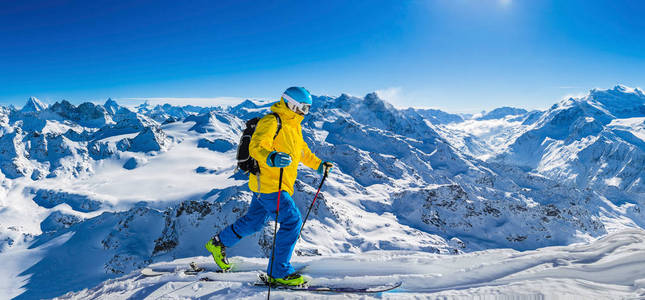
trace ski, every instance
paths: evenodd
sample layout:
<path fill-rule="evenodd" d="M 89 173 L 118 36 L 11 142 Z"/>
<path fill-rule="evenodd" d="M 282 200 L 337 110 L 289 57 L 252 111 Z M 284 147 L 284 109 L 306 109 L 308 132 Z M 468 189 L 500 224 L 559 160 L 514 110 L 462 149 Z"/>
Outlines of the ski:
<path fill-rule="evenodd" d="M 216 269 L 207 268 L 198 266 L 195 262 L 191 262 L 186 270 L 183 270 L 183 273 L 187 275 L 196 275 L 202 272 L 208 272 L 223 273 L 236 272 L 234 271 L 224 271 L 218 268 Z M 153 277 L 163 275 L 172 274 L 178 271 L 174 269 L 157 269 L 147 267 L 141 270 L 141 275 L 148 277 Z"/>
<path fill-rule="evenodd" d="M 372 285 L 361 287 L 345 287 L 339 286 L 317 285 L 312 285 L 306 284 L 299 286 L 271 285 L 271 287 L 275 289 L 299 291 L 316 292 L 339 293 L 378 293 L 385 292 L 401 287 L 402 283 L 400 281 L 393 284 Z M 261 287 L 268 287 L 267 276 L 265 273 L 259 275 L 261 282 L 254 283 L 254 286 Z"/>
<path fill-rule="evenodd" d="M 273 289 L 284 290 L 299 291 L 316 292 L 339 293 L 355 293 L 359 294 L 364 293 L 380 293 L 389 291 L 397 288 L 401 286 L 402 282 L 398 282 L 393 284 L 365 287 L 340 287 L 330 286 L 316 285 L 294 286 L 272 286 Z M 266 288 L 268 284 L 264 283 L 257 283 L 253 285 L 256 286 Z"/>
<path fill-rule="evenodd" d="M 246 272 L 257 271 L 255 270 L 233 270 L 223 271 L 218 267 L 212 268 L 199 266 L 194 262 L 189 263 L 189 267 L 182 272 L 187 275 L 196 275 L 200 273 L 206 272 L 223 273 L 227 273 Z M 181 271 L 174 269 L 164 269 L 162 268 L 158 269 L 147 267 L 142 269 L 140 273 L 146 277 L 153 277 L 181 272 Z M 307 266 L 305 265 L 295 270 L 296 272 L 300 272 L 304 271 Z"/>

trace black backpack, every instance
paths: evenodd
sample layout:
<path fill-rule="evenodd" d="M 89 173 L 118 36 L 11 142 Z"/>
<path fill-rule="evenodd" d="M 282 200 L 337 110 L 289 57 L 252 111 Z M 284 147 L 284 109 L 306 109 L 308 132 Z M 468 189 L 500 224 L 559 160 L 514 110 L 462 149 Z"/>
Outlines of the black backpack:
<path fill-rule="evenodd" d="M 255 175 L 259 175 L 260 169 L 258 163 L 254 158 L 250 156 L 249 147 L 250 142 L 252 136 L 256 129 L 257 124 L 261 119 L 260 117 L 256 117 L 251 119 L 246 122 L 246 127 L 243 132 L 238 146 L 237 153 L 237 164 L 238 168 L 245 174 L 250 173 Z M 277 130 L 273 138 L 275 139 L 280 131 L 282 126 L 281 119 L 277 113 L 271 113 L 269 114 L 274 115 L 277 121 Z"/>

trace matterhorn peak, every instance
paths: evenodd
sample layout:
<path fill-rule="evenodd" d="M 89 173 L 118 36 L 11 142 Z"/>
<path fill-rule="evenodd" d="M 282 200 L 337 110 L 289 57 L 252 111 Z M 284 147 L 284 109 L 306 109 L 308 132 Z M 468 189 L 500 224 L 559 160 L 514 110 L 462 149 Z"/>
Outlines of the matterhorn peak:
<path fill-rule="evenodd" d="M 117 102 L 110 98 L 108 98 L 104 105 L 104 107 L 108 113 L 112 114 L 113 115 L 118 111 L 119 107 L 119 106 L 117 103 Z"/>
<path fill-rule="evenodd" d="M 25 112 L 36 112 L 41 111 L 47 109 L 47 105 L 43 103 L 35 97 L 30 97 L 27 102 L 20 111 Z"/>
<path fill-rule="evenodd" d="M 110 98 L 108 98 L 105 103 L 104 105 L 118 105 L 116 101 Z"/>

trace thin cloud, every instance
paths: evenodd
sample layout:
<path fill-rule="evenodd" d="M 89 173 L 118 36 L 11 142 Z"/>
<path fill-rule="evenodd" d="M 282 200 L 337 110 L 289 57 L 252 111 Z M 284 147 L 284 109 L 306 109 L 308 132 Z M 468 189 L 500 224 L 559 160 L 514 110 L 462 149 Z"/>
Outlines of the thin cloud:
<path fill-rule="evenodd" d="M 402 104 L 403 100 L 402 93 L 401 94 L 402 89 L 399 87 L 392 87 L 384 89 L 378 90 L 375 91 L 378 96 L 378 97 L 391 103 L 391 104 L 398 105 Z"/>

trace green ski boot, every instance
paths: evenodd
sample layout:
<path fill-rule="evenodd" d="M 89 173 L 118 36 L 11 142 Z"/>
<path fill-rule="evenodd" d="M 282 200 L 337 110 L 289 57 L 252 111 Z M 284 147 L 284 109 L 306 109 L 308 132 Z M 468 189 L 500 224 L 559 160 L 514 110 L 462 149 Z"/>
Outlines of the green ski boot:
<path fill-rule="evenodd" d="M 270 276 L 267 275 L 268 281 L 268 283 L 272 284 L 290 286 L 297 286 L 304 285 L 306 282 L 305 277 L 299 274 L 295 273 L 282 278 L 274 278 Z"/>
<path fill-rule="evenodd" d="M 216 264 L 225 272 L 231 269 L 232 265 L 227 261 L 225 250 L 225 246 L 221 242 L 218 235 L 214 237 L 206 243 L 205 248 L 211 253 Z"/>

